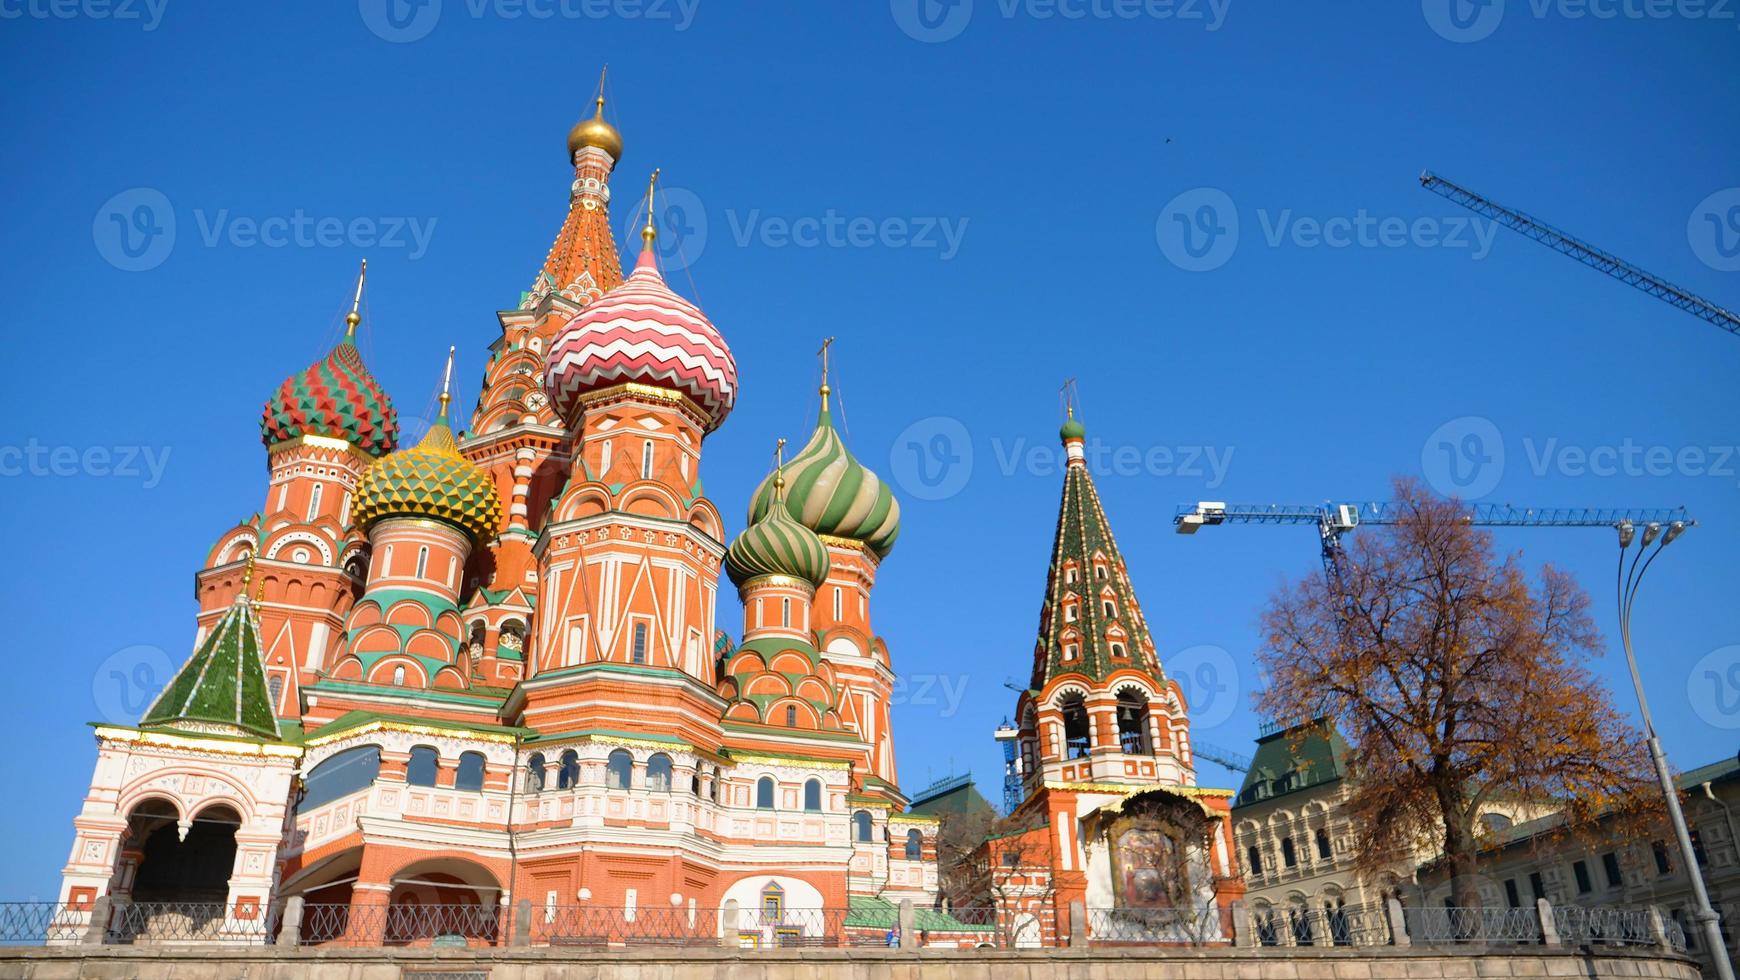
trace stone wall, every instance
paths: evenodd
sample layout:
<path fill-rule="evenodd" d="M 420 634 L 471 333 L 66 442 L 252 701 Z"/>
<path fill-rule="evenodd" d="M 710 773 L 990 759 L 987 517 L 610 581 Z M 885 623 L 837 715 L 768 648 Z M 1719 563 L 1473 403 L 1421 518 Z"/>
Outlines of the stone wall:
<path fill-rule="evenodd" d="M 854 950 L 617 950 L 581 953 L 540 948 L 482 950 L 112 947 L 0 948 L 0 980 L 366 980 L 738 980 L 815 980 L 839 976 L 859 980 L 1262 980 L 1421 980 L 1425 978 L 1650 978 L 1699 980 L 1697 965 L 1681 956 L 1618 948 L 1567 948 L 1551 951 L 1411 948 L 1327 949 L 1113 949 L 940 951 Z"/>

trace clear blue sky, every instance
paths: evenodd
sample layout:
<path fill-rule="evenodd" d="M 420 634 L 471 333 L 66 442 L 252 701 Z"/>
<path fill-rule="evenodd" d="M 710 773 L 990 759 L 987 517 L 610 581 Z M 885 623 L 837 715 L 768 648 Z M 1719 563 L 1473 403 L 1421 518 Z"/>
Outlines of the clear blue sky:
<path fill-rule="evenodd" d="M 1731 252 L 1740 235 L 1740 82 L 1736 20 L 1573 17 L 1577 9 L 1513 1 L 1468 22 L 1422 3 L 1189 5 L 1206 17 L 1058 17 L 1041 0 L 978 0 L 969 6 L 644 0 L 592 7 L 455 0 L 397 20 L 379 3 L 200 4 L 59 7 L 0 2 L 0 112 L 6 120 L 0 277 L 7 321 L 0 441 L 8 561 L 0 569 L 11 655 L 0 707 L 9 723 L 0 897 L 51 896 L 94 755 L 88 720 L 137 712 L 147 693 L 129 687 L 192 643 L 192 577 L 218 533 L 265 502 L 259 405 L 280 379 L 325 352 L 337 335 L 358 257 L 372 262 L 365 356 L 408 417 L 427 411 L 447 344 L 459 345 L 459 404 L 470 406 L 500 309 L 526 288 L 562 218 L 569 179 L 562 144 L 606 60 L 627 158 L 616 186 L 618 227 L 652 165 L 686 198 L 693 264 L 672 283 L 700 301 L 735 349 L 744 385 L 737 412 L 707 444 L 703 476 L 735 531 L 776 436 L 804 439 L 814 414 L 818 339 L 833 334 L 851 448 L 900 487 L 905 532 L 881 575 L 873 610 L 906 685 L 895 719 L 904 786 L 971 768 L 994 797 L 1000 760 L 990 735 L 1027 674 L 1059 491 L 1054 451 L 1060 382 L 1078 377 L 1087 431 L 1110 450 L 1097 480 L 1164 659 L 1197 690 L 1197 739 L 1250 751 L 1255 616 L 1277 582 L 1319 572 L 1312 530 L 1236 528 L 1177 538 L 1169 523 L 1176 502 L 1382 499 L 1393 473 L 1469 479 L 1487 500 L 1566 505 L 1688 505 L 1701 521 L 1652 571 L 1636 621 L 1641 654 L 1672 759 L 1685 769 L 1734 753 L 1740 736 L 1739 604 L 1740 492 L 1734 385 L 1740 340 L 1509 233 L 1462 228 L 1462 212 L 1416 185 L 1427 167 L 1570 229 L 1727 306 L 1740 305 Z M 1541 530 L 1504 533 L 1500 543 L 1581 573 L 1611 634 L 1612 535 Z M 250 224 L 297 217 L 342 219 L 344 230 L 274 247 L 250 239 Z M 163 469 L 81 455 L 66 477 L 27 448 L 147 447 Z M 1590 473 L 1576 453 L 1639 446 L 1629 471 Z M 1370 219 L 1368 242 L 1331 248 L 1313 233 L 1340 220 Z M 1203 251 L 1184 229 L 1223 228 L 1239 224 L 1237 248 Z M 167 211 L 176 229 L 166 254 L 135 253 Z M 1205 446 L 1226 469 L 1183 465 Z M 1617 650 L 1598 669 L 1623 682 Z M 1652 473 L 1643 449 L 1675 458 Z M 1206 785 L 1235 779 L 1205 764 Z"/>

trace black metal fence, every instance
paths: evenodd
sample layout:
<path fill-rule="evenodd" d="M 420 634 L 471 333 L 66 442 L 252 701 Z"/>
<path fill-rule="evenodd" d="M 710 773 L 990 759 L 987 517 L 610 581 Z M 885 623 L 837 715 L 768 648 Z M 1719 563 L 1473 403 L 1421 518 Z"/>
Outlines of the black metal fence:
<path fill-rule="evenodd" d="M 758 948 L 893 946 L 900 942 L 895 908 L 624 908 L 482 904 L 290 904 L 260 908 L 208 903 L 102 901 L 93 904 L 0 902 L 0 945 L 153 944 L 228 944 L 379 947 L 489 947 L 517 945 L 595 949 L 647 946 L 715 946 Z M 1545 916 L 1536 908 L 1394 907 L 1375 904 L 1322 908 L 1180 909 L 1076 908 L 1059 917 L 1067 921 L 1081 915 L 1079 940 L 1091 944 L 1147 946 L 1362 947 L 1389 945 L 1471 945 L 1661 946 L 1684 953 L 1687 943 L 1680 924 L 1650 909 L 1556 906 Z M 915 910 L 913 929 L 920 944 L 971 947 L 1014 947 L 1015 914 L 989 909 Z M 1062 921 L 1057 934 L 1068 938 Z"/>

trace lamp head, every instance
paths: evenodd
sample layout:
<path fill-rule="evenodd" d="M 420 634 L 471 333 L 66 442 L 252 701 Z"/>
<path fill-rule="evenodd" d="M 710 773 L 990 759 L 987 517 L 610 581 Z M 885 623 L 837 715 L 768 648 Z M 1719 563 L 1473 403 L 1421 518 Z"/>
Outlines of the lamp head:
<path fill-rule="evenodd" d="M 1650 522 L 1645 528 L 1641 544 L 1642 547 L 1647 547 L 1655 541 L 1662 531 L 1662 524 L 1655 522 Z"/>
<path fill-rule="evenodd" d="M 1677 520 L 1670 523 L 1662 540 L 1664 547 L 1670 543 L 1683 533 L 1687 527 L 1686 522 Z"/>
<path fill-rule="evenodd" d="M 1632 542 L 1635 534 L 1635 527 L 1629 520 L 1625 520 L 1616 525 L 1619 535 L 1619 543 L 1622 550 L 1628 548 Z"/>

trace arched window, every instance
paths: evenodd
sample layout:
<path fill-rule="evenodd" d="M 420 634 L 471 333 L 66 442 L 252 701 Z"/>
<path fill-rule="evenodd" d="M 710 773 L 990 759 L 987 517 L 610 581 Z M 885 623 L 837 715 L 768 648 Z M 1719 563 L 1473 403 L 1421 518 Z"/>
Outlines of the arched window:
<path fill-rule="evenodd" d="M 404 686 L 406 675 L 405 667 L 401 665 L 394 667 L 392 678 L 392 684 L 395 686 Z"/>
<path fill-rule="evenodd" d="M 1150 754 L 1148 701 L 1145 694 L 1136 688 L 1123 688 L 1118 693 L 1116 717 L 1121 750 L 1128 754 Z M 1119 645 L 1113 644 L 1114 654 L 1119 654 Z"/>
<path fill-rule="evenodd" d="M 1096 564 L 1095 569 L 1095 576 L 1097 579 L 1104 580 L 1107 576 L 1107 570 L 1104 565 Z"/>
<path fill-rule="evenodd" d="M 529 793 L 541 792 L 545 787 L 547 762 L 543 753 L 535 753 L 527 760 L 525 789 Z"/>
<path fill-rule="evenodd" d="M 1102 604 L 1103 612 L 1107 618 L 1116 618 L 1116 607 L 1114 602 L 1109 599 L 1105 599 Z"/>
<path fill-rule="evenodd" d="M 1091 729 L 1082 694 L 1076 691 L 1067 692 L 1060 700 L 1059 704 L 1063 717 L 1066 748 L 1066 758 L 1075 759 L 1088 757 L 1091 749 Z"/>
<path fill-rule="evenodd" d="M 1333 855 L 1330 837 L 1325 829 L 1320 828 L 1315 831 L 1315 842 L 1319 859 L 1330 860 Z"/>
<path fill-rule="evenodd" d="M 763 776 L 756 783 L 756 807 L 763 809 L 773 809 L 775 805 L 775 782 L 771 777 Z"/>
<path fill-rule="evenodd" d="M 872 832 L 872 821 L 871 814 L 865 810 L 854 811 L 853 818 L 854 840 L 861 842 L 869 842 L 873 841 Z"/>
<path fill-rule="evenodd" d="M 908 829 L 905 841 L 904 856 L 906 860 L 915 861 L 922 859 L 922 836 L 917 829 Z"/>
<path fill-rule="evenodd" d="M 1281 844 L 1282 859 L 1285 867 L 1290 869 L 1297 867 L 1297 856 L 1293 840 L 1290 836 L 1282 839 Z"/>
<path fill-rule="evenodd" d="M 643 623 L 636 623 L 633 628 L 632 639 L 631 662 L 635 664 L 645 664 L 647 660 L 647 625 Z"/>
<path fill-rule="evenodd" d="M 425 546 L 419 548 L 416 565 L 415 576 L 420 579 L 424 578 L 427 570 L 427 565 L 429 554 L 429 549 Z"/>
<path fill-rule="evenodd" d="M 611 441 L 607 439 L 600 442 L 600 473 L 608 471 L 611 461 Z"/>
<path fill-rule="evenodd" d="M 1257 846 L 1253 845 L 1247 848 L 1247 862 L 1250 873 L 1254 876 L 1259 876 L 1263 873 L 1260 849 Z"/>
<path fill-rule="evenodd" d="M 464 752 L 459 758 L 455 781 L 455 789 L 461 791 L 481 791 L 483 787 L 485 764 L 485 756 L 477 752 Z"/>
<path fill-rule="evenodd" d="M 381 759 L 381 749 L 374 745 L 362 745 L 338 753 L 316 765 L 305 778 L 302 798 L 297 806 L 305 812 L 370 786 L 378 776 Z"/>
<path fill-rule="evenodd" d="M 310 522 L 314 521 L 319 512 L 323 491 L 323 483 L 316 482 L 313 486 L 311 493 L 309 506 L 306 520 Z"/>
<path fill-rule="evenodd" d="M 627 750 L 617 749 L 610 753 L 607 760 L 607 789 L 626 790 L 631 788 L 633 775 L 633 757 Z"/>
<path fill-rule="evenodd" d="M 835 587 L 833 591 L 833 618 L 837 621 L 843 618 L 843 589 L 840 587 Z"/>
<path fill-rule="evenodd" d="M 803 806 L 806 811 L 820 811 L 822 807 L 822 785 L 819 779 L 811 778 L 804 783 Z"/>
<path fill-rule="evenodd" d="M 782 598 L 782 626 L 789 627 L 792 625 L 791 616 L 791 600 L 788 598 Z"/>
<path fill-rule="evenodd" d="M 702 781 L 700 772 L 698 767 L 692 772 L 691 779 L 691 789 L 692 795 L 699 799 L 702 795 Z"/>
<path fill-rule="evenodd" d="M 653 443 L 649 440 L 643 443 L 643 448 L 641 464 L 641 475 L 642 479 L 651 479 L 652 475 L 653 455 Z"/>
<path fill-rule="evenodd" d="M 647 759 L 646 768 L 645 785 L 648 790 L 666 792 L 670 791 L 672 778 L 673 766 L 672 760 L 667 754 L 657 753 Z"/>
<path fill-rule="evenodd" d="M 409 785 L 430 787 L 435 786 L 438 768 L 438 754 L 435 748 L 427 746 L 417 746 L 411 750 L 406 772 L 406 781 Z"/>
<path fill-rule="evenodd" d="M 792 728 L 797 727 L 797 709 L 795 705 L 787 705 L 785 709 L 785 726 Z"/>
<path fill-rule="evenodd" d="M 576 750 L 568 749 L 561 754 L 558 774 L 558 788 L 563 789 L 573 788 L 578 784 L 580 769 Z"/>

